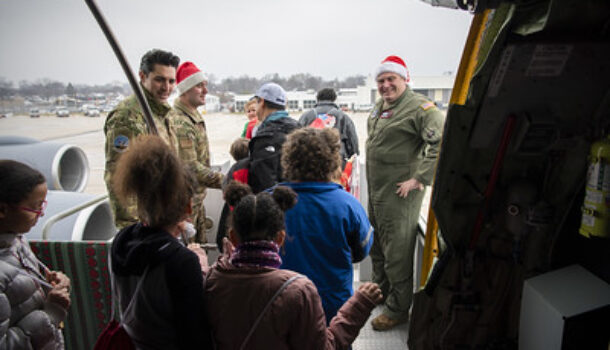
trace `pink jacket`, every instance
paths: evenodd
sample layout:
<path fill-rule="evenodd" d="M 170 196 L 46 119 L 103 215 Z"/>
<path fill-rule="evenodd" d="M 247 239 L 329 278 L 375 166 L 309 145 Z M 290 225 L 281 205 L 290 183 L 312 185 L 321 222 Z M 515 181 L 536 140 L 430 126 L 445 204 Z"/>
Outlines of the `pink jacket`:
<path fill-rule="evenodd" d="M 314 285 L 308 278 L 304 277 L 294 281 L 284 290 L 267 311 L 247 344 L 246 349 L 346 349 L 354 340 L 375 306 L 373 302 L 358 291 L 342 306 L 327 328 L 320 298 Z M 218 349 L 239 349 L 251 327 L 265 306 L 282 284 L 297 273 L 292 271 L 269 268 L 237 268 L 223 259 L 211 268 L 206 280 L 206 308 L 210 325 Z"/>

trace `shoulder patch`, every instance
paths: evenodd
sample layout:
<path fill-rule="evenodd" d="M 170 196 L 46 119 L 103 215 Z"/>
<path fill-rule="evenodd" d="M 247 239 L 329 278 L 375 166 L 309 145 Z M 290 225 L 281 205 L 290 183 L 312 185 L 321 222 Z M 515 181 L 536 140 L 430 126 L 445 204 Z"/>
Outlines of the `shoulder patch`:
<path fill-rule="evenodd" d="M 121 153 L 125 151 L 128 147 L 129 143 L 129 139 L 127 136 L 123 135 L 117 135 L 113 141 L 113 149 L 118 152 Z"/>
<path fill-rule="evenodd" d="M 420 105 L 420 109 L 421 108 L 425 111 L 433 107 L 435 107 L 435 104 L 433 102 L 427 101 L 429 102 L 426 102 Z"/>
<path fill-rule="evenodd" d="M 371 119 L 375 119 L 378 116 L 379 110 L 378 108 L 374 108 L 370 116 Z"/>

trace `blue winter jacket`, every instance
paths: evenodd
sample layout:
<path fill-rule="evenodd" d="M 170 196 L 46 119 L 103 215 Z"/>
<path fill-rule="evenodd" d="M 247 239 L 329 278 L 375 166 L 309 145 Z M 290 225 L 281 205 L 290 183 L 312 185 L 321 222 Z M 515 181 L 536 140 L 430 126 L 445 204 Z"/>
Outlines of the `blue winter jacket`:
<path fill-rule="evenodd" d="M 303 274 L 313 281 L 321 297 L 327 322 L 335 316 L 338 310 L 353 293 L 353 272 L 352 263 L 359 262 L 367 256 L 373 241 L 373 229 L 362 206 L 357 199 L 347 192 L 339 184 L 320 182 L 302 182 L 300 183 L 280 183 L 292 188 L 298 195 L 297 204 L 286 212 L 286 228 L 287 234 L 284 246 L 281 251 L 283 263 L 281 268 L 292 270 Z"/>

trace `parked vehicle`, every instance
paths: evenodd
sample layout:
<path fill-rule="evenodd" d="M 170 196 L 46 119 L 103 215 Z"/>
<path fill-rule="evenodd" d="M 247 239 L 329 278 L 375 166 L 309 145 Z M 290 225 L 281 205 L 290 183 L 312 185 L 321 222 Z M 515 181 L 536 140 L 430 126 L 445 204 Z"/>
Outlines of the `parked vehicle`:
<path fill-rule="evenodd" d="M 58 109 L 56 113 L 57 117 L 68 117 L 70 116 L 70 112 L 66 109 Z"/>
<path fill-rule="evenodd" d="M 31 109 L 30 112 L 30 117 L 35 118 L 41 117 L 40 116 L 40 111 L 37 109 Z"/>
<path fill-rule="evenodd" d="M 100 111 L 97 109 L 89 109 L 85 112 L 85 116 L 92 117 L 99 117 L 100 115 Z"/>

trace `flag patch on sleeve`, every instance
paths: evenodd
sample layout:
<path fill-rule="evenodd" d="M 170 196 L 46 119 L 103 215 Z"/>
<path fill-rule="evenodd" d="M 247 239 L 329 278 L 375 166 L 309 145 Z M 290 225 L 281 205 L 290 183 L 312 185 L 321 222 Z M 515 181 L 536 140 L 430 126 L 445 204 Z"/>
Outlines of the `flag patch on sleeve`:
<path fill-rule="evenodd" d="M 420 105 L 420 107 L 425 111 L 433 107 L 435 107 L 435 104 L 432 102 L 427 102 Z"/>

